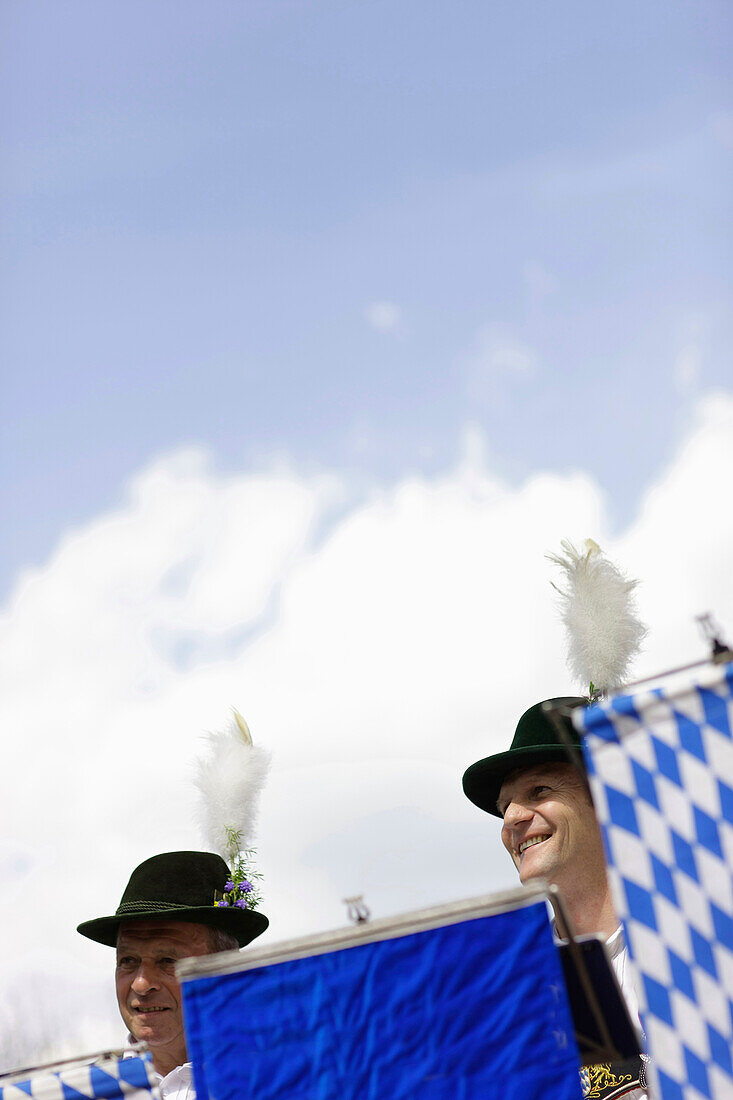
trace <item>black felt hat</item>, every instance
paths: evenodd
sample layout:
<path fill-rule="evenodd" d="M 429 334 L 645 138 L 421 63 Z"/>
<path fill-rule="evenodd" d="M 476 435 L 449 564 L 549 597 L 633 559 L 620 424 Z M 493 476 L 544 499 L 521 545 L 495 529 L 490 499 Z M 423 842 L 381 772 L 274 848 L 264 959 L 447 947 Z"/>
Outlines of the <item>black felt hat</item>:
<path fill-rule="evenodd" d="M 580 746 L 579 736 L 569 717 L 565 714 L 565 709 L 588 703 L 587 699 L 579 697 L 562 697 L 536 703 L 526 711 L 519 720 L 510 749 L 506 751 L 480 760 L 470 766 L 463 775 L 463 788 L 467 797 L 481 809 L 496 816 L 501 816 L 496 805 L 502 784 L 509 773 L 517 769 L 547 762 L 569 762 L 570 756 L 567 746 L 560 741 L 558 732 L 552 720 L 543 708 L 545 703 L 563 709 L 554 711 L 556 719 L 560 721 L 575 746 Z"/>
<path fill-rule="evenodd" d="M 207 852 L 181 851 L 156 855 L 143 862 L 133 872 L 115 914 L 83 922 L 77 929 L 83 936 L 108 946 L 115 946 L 121 922 L 137 920 L 186 921 L 221 929 L 233 935 L 242 947 L 265 931 L 269 923 L 265 915 L 257 911 L 230 906 L 217 906 L 215 894 L 224 894 L 226 881 L 231 877 L 228 866 L 219 855 Z"/>

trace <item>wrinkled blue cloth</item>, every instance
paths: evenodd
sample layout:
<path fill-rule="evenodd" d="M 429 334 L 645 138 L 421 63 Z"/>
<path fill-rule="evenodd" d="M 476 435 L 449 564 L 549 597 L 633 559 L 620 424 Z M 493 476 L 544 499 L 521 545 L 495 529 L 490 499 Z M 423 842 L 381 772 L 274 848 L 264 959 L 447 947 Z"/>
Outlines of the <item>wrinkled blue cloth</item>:
<path fill-rule="evenodd" d="M 544 901 L 517 910 L 231 974 L 201 976 L 183 981 L 188 1046 L 199 1100 L 239 1100 L 246 1095 L 262 1100 L 493 1100 L 580 1100 L 579 1058 L 565 989 Z"/>

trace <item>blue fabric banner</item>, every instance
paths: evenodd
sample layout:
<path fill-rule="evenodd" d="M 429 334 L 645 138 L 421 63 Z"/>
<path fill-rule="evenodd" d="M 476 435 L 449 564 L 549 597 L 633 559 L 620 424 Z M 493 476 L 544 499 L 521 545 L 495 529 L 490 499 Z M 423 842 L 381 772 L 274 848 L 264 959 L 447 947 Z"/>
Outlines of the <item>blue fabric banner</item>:
<path fill-rule="evenodd" d="M 517 909 L 237 972 L 198 976 L 182 982 L 189 1054 L 193 1060 L 198 1100 L 239 1100 L 246 1095 L 262 1100 L 493 1100 L 580 1100 L 579 1058 L 559 961 L 544 900 Z"/>

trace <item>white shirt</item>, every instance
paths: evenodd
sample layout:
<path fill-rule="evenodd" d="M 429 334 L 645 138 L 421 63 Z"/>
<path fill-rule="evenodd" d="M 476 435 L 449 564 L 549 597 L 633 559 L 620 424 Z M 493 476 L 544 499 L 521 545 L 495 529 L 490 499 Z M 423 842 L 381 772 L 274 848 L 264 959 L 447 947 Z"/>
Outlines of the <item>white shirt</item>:
<path fill-rule="evenodd" d="M 634 983 L 633 970 L 624 936 L 622 927 L 620 926 L 606 942 L 606 947 L 610 956 L 615 975 L 625 999 L 631 1018 L 641 1032 L 641 1027 L 638 1000 Z M 627 1094 L 628 1100 L 647 1100 L 648 1093 L 641 1089 L 637 1089 Z"/>
<path fill-rule="evenodd" d="M 161 1100 L 196 1100 L 196 1094 L 194 1088 L 192 1068 L 192 1064 L 188 1062 L 175 1068 L 163 1078 L 157 1074 Z"/>
<path fill-rule="evenodd" d="M 641 1030 L 638 1000 L 633 977 L 632 966 L 623 934 L 621 925 L 605 943 L 618 982 L 629 1010 L 629 1015 Z"/>
<path fill-rule="evenodd" d="M 193 1078 L 192 1063 L 187 1062 L 171 1070 L 167 1075 L 162 1076 L 151 1066 L 152 1073 L 160 1094 L 161 1100 L 196 1100 Z M 134 1037 L 128 1033 L 127 1040 L 130 1045 L 136 1044 Z M 134 1052 L 130 1052 L 126 1057 L 134 1056 Z"/>

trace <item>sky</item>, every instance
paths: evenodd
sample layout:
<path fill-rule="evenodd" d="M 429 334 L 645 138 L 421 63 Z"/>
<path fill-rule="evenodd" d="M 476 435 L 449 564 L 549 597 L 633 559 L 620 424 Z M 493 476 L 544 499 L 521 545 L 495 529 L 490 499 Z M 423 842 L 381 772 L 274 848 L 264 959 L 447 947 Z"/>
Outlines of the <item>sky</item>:
<path fill-rule="evenodd" d="M 74 1054 L 119 1040 L 108 952 L 74 933 L 79 921 L 114 911 L 131 868 L 153 852 L 200 846 L 191 773 L 204 731 L 221 727 L 234 704 L 273 759 L 256 838 L 272 941 L 344 925 L 344 896 L 363 892 L 375 917 L 507 887 L 515 881 L 493 822 L 464 800 L 459 775 L 473 759 L 506 748 L 520 712 L 541 697 L 573 691 L 546 553 L 592 536 L 639 585 L 639 609 L 650 631 L 636 671 L 648 675 L 705 654 L 694 616 L 710 610 L 733 637 L 732 527 L 726 490 L 733 446 L 730 297 L 731 15 L 727 3 L 437 2 L 47 2 L 7 0 L 0 6 L 2 292 L 0 650 L 3 832 L 0 879 L 7 933 L 0 947 L 0 1070 L 49 1050 Z"/>

